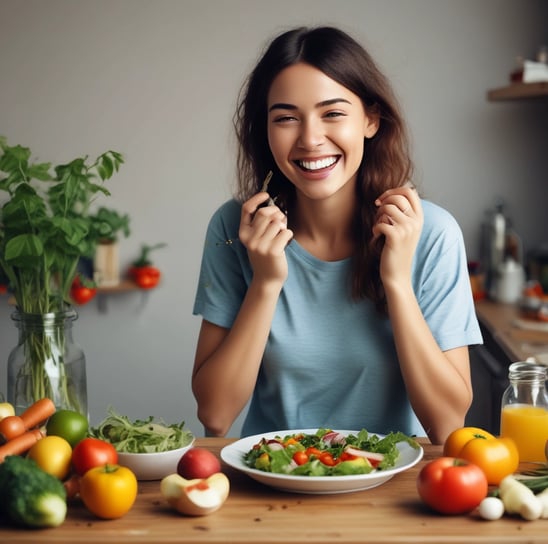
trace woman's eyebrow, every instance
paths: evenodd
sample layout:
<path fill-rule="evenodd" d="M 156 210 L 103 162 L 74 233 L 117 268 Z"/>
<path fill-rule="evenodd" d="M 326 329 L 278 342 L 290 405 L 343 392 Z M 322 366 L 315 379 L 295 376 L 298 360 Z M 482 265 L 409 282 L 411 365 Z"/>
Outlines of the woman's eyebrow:
<path fill-rule="evenodd" d="M 352 105 L 349 100 L 342 98 L 334 98 L 326 100 L 320 102 L 315 105 L 316 108 L 328 106 L 342 102 Z M 287 103 L 275 103 L 269 107 L 268 111 L 270 112 L 277 109 L 294 110 L 298 109 L 296 105 L 291 104 Z"/>
<path fill-rule="evenodd" d="M 291 104 L 285 103 L 274 103 L 276 104 L 271 105 L 268 110 L 270 112 L 277 109 L 290 110 L 296 110 L 297 108 L 296 106 Z"/>
<path fill-rule="evenodd" d="M 351 105 L 352 103 L 348 100 L 344 98 L 332 98 L 334 99 L 330 99 L 323 101 L 322 101 L 316 104 L 316 107 L 323 107 L 335 104 L 342 102 Z"/>

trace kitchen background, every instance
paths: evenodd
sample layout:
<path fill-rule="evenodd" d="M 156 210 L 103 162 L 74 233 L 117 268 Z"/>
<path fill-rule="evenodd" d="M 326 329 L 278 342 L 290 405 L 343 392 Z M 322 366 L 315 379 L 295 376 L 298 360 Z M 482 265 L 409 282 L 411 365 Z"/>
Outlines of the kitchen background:
<path fill-rule="evenodd" d="M 266 42 L 276 33 L 296 25 L 335 24 L 350 32 L 368 48 L 392 81 L 406 113 L 413 139 L 418 184 L 426 196 L 450 210 L 462 227 L 470 261 L 480 258 L 481 227 L 487 211 L 502 199 L 526 250 L 548 242 L 547 186 L 548 180 L 548 100 L 487 102 L 486 90 L 506 85 L 518 55 L 533 60 L 540 46 L 548 43 L 548 2 L 544 0 L 341 0 L 335 4 L 330 0 L 96 0 L 0 0 L 0 133 L 11 143 L 30 147 L 36 159 L 59 164 L 87 154 L 93 157 L 111 148 L 124 154 L 126 163 L 107 185 L 113 195 L 97 202 L 131 215 L 131 237 L 121 240 L 121 265 L 124 270 L 138 254 L 141 244 L 165 242 L 168 246 L 151 254 L 164 275 L 160 286 L 149 292 L 132 291 L 103 296 L 80 308 L 73 334 L 87 356 L 88 392 L 91 423 L 99 423 L 109 405 L 132 418 L 160 417 L 171 423 L 183 420 L 196 435 L 203 434 L 189 383 L 200 318 L 191 315 L 206 225 L 212 212 L 232 193 L 235 160 L 231 121 L 238 90 Z M 0 391 L 6 393 L 7 357 L 18 338 L 6 297 L 0 298 Z M 229 435 L 238 435 L 239 420 Z"/>

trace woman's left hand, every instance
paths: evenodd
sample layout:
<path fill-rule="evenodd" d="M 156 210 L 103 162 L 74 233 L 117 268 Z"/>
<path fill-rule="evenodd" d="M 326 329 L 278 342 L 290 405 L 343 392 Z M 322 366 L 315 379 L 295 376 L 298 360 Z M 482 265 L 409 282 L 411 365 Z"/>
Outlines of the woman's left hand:
<path fill-rule="evenodd" d="M 385 287 L 388 282 L 397 282 L 410 279 L 412 262 L 423 225 L 423 213 L 419 195 L 413 186 L 405 186 L 385 191 L 375 202 L 377 209 L 377 220 L 373 228 L 374 239 L 384 235 L 384 244 L 381 256 L 380 275 Z"/>

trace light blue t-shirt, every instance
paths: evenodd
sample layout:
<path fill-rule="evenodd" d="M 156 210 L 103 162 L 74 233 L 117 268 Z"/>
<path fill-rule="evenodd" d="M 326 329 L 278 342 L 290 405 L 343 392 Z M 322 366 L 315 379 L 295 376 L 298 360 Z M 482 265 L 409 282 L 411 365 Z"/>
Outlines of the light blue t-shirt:
<path fill-rule="evenodd" d="M 255 389 L 242 429 L 242 436 L 289 429 L 328 428 L 347 430 L 366 429 L 371 432 L 386 434 L 391 431 L 401 431 L 409 435 L 425 436 L 424 431 L 410 406 L 398 363 L 390 321 L 378 315 L 370 300 L 353 301 L 350 290 L 351 259 L 329 262 L 318 260 L 293 240 L 286 248 L 289 273 L 279 298 Z M 423 314 L 441 350 L 482 343 L 482 339 L 474 309 L 461 230 L 449 212 L 423 199 L 424 225 L 415 255 L 412 274 L 413 287 Z M 216 210 L 208 227 L 193 313 L 221 327 L 231 328 L 253 275 L 246 249 L 237 239 L 242 205 L 232 199 Z"/>

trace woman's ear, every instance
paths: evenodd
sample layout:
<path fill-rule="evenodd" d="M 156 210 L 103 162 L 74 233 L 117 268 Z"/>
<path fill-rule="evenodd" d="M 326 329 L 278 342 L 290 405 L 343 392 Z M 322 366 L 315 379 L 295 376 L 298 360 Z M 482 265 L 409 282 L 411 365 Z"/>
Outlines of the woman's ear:
<path fill-rule="evenodd" d="M 364 126 L 364 138 L 373 138 L 377 132 L 379 128 L 380 122 L 380 113 L 374 109 L 370 109 L 366 112 L 366 116 Z"/>

